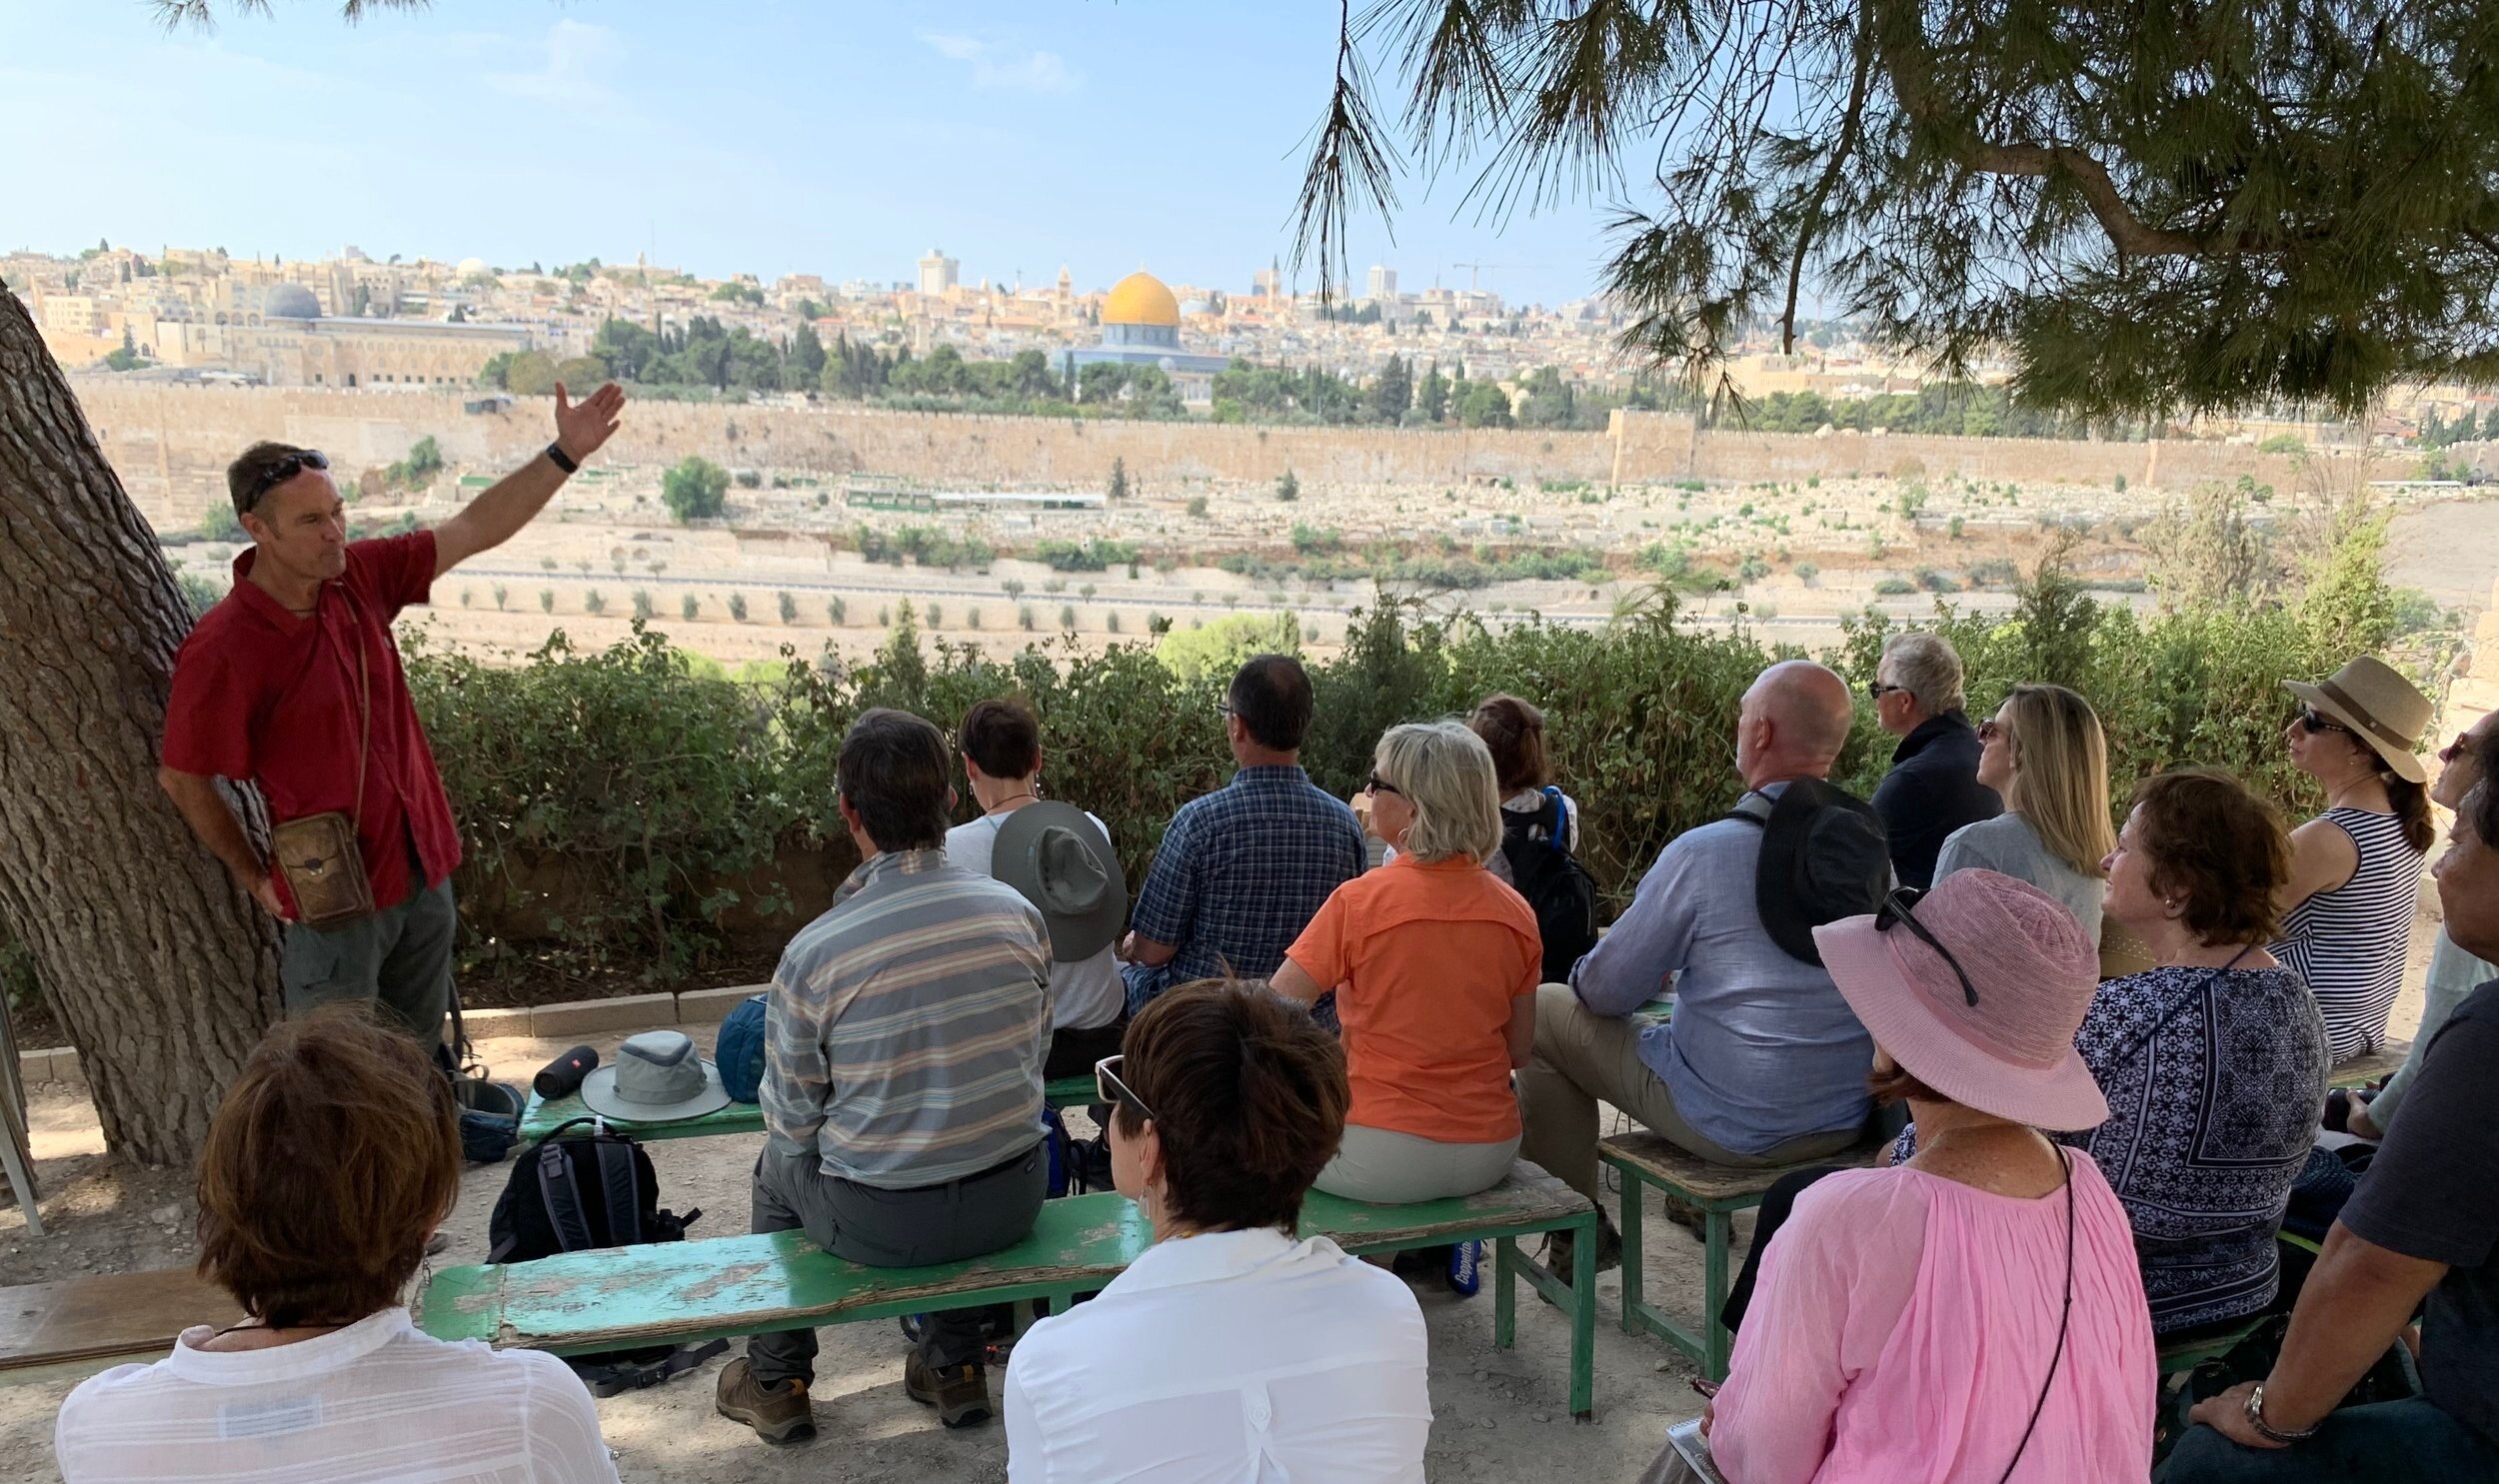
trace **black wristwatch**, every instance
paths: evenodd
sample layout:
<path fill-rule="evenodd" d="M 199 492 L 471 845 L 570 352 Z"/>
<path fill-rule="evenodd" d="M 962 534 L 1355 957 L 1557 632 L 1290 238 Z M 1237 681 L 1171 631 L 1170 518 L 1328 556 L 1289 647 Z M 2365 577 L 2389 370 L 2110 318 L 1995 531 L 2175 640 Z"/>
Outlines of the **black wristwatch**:
<path fill-rule="evenodd" d="M 580 465 L 563 451 L 559 443 L 551 442 L 545 449 L 546 456 L 567 476 L 578 474 Z"/>

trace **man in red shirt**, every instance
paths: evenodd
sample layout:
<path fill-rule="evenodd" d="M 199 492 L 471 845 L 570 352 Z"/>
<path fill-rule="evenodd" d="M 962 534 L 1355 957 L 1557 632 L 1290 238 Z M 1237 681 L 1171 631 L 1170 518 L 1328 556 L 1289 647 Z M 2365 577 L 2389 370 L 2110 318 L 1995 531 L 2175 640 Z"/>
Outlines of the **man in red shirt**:
<path fill-rule="evenodd" d="M 253 548 L 237 556 L 233 592 L 201 619 L 177 656 L 159 779 L 201 839 L 263 910 L 287 923 L 280 967 L 285 1009 L 292 1015 L 336 999 L 379 999 L 428 1044 L 438 1042 L 451 993 L 456 914 L 450 880 L 461 850 L 449 803 L 412 703 L 390 625 L 406 606 L 429 602 L 431 584 L 462 561 L 511 539 L 616 429 L 625 398 L 611 383 L 577 406 L 557 387 L 555 442 L 434 530 L 350 543 L 342 499 L 321 452 L 266 441 L 249 448 L 228 470 L 230 496 Z M 364 917 L 318 929 L 300 923 L 285 882 L 255 850 L 216 779 L 257 782 L 275 824 L 335 810 L 352 818 L 376 910 Z"/>

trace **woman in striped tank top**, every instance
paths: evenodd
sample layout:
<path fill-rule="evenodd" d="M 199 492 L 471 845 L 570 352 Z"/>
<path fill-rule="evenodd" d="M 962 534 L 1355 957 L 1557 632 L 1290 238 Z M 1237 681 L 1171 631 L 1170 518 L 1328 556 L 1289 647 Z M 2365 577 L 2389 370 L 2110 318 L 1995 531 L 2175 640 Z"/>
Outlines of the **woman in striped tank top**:
<path fill-rule="evenodd" d="M 2305 981 L 2319 1005 L 2332 1056 L 2338 1063 L 2374 1050 L 2384 1042 L 2388 1012 L 2402 985 L 2423 860 L 2434 835 L 2417 747 L 2430 720 L 2431 702 L 2401 676 L 2375 659 L 2362 657 L 2319 684 L 2284 683 L 2304 708 L 2283 733 L 2292 762 L 2325 787 L 2328 809 L 2292 832 L 2293 864 L 2282 937 L 2269 951 Z"/>

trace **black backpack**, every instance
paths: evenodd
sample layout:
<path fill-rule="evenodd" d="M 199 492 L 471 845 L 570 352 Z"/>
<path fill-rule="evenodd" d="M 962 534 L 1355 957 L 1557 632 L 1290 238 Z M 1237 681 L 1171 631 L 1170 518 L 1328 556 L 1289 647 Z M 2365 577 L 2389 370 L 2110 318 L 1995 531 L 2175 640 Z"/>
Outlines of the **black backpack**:
<path fill-rule="evenodd" d="M 567 1120 L 518 1159 L 490 1216 L 490 1263 L 529 1262 L 564 1252 L 680 1240 L 701 1213 L 699 1207 L 680 1215 L 660 1207 L 656 1169 L 638 1139 L 604 1130 L 596 1117 Z M 699 1346 L 657 1346 L 566 1357 L 595 1394 L 604 1397 L 658 1384 L 726 1351 L 726 1339 Z M 588 1133 L 570 1132 L 583 1124 L 592 1127 Z"/>
<path fill-rule="evenodd" d="M 1596 944 L 1596 893 L 1590 877 L 1569 849 L 1565 804 L 1558 788 L 1546 786 L 1542 806 L 1532 813 L 1503 809 L 1502 854 L 1509 867 L 1513 885 L 1535 913 L 1543 950 L 1542 978 L 1547 982 L 1566 982 L 1573 965 Z"/>

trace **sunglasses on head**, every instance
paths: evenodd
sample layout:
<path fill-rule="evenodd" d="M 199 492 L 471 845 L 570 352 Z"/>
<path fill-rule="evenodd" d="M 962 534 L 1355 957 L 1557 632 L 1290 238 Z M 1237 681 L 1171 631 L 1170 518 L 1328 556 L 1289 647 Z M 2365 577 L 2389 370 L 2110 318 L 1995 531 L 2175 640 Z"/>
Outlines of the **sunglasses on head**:
<path fill-rule="evenodd" d="M 1119 1072 L 1125 1061 L 1125 1054 L 1116 1054 L 1098 1062 L 1096 1068 L 1098 1100 L 1106 1104 L 1129 1103 L 1135 1105 L 1148 1120 L 1157 1120 L 1157 1115 L 1122 1079 Z"/>
<path fill-rule="evenodd" d="M 1889 891 L 1875 916 L 1874 926 L 1877 932 L 1886 932 L 1896 925 L 1904 926 L 1916 937 L 1939 954 L 1956 975 L 1968 1006 L 1977 1007 L 1980 999 L 1971 980 L 1948 948 L 1913 916 L 1913 907 L 1925 893 L 1921 888 L 1901 887 Z"/>
<path fill-rule="evenodd" d="M 242 501 L 238 514 L 249 513 L 269 491 L 295 478 L 306 470 L 327 471 L 331 465 L 326 456 L 318 450 L 305 449 L 286 455 L 262 472 Z"/>
<path fill-rule="evenodd" d="M 2298 720 L 2303 729 L 2311 735 L 2329 732 L 2352 734 L 2352 729 L 2323 717 L 2312 708 L 2303 708 Z"/>

